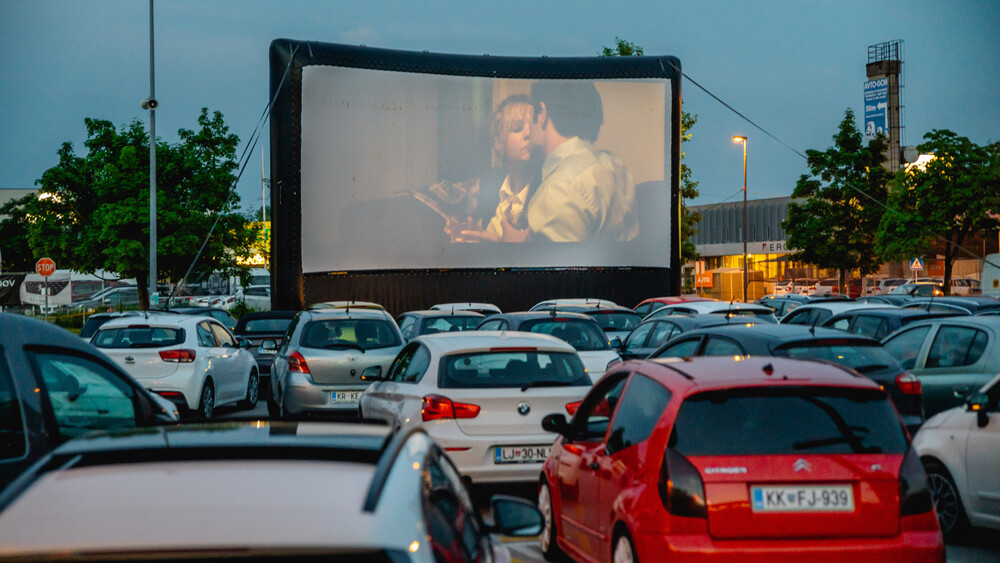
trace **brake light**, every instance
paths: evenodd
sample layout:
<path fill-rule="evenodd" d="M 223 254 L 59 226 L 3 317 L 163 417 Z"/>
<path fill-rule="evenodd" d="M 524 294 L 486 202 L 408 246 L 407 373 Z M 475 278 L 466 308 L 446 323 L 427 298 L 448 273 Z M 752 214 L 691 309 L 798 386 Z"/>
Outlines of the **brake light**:
<path fill-rule="evenodd" d="M 582 401 L 575 401 L 577 402 L 572 402 L 565 405 L 565 409 L 570 416 L 574 416 L 577 411 L 582 403 Z"/>
<path fill-rule="evenodd" d="M 311 373 L 304 357 L 297 351 L 293 351 L 288 357 L 287 363 L 289 372 L 294 372 L 307 374 Z"/>
<path fill-rule="evenodd" d="M 922 392 L 922 386 L 920 380 L 912 374 L 907 372 L 904 372 L 898 376 L 895 381 L 901 393 L 908 395 L 920 395 Z"/>
<path fill-rule="evenodd" d="M 187 349 L 176 349 L 172 350 L 159 351 L 159 355 L 162 360 L 167 362 L 184 363 L 191 363 L 195 360 L 196 354 L 195 350 Z"/>
<path fill-rule="evenodd" d="M 915 449 L 911 447 L 908 451 L 900 467 L 899 482 L 899 493 L 900 515 L 905 516 L 925 513 L 931 510 L 933 505 L 926 474 Z"/>
<path fill-rule="evenodd" d="M 481 408 L 477 405 L 454 402 L 449 398 L 440 395 L 432 394 L 423 397 L 421 413 L 423 422 L 440 419 L 469 419 L 477 417 Z"/>
<path fill-rule="evenodd" d="M 665 452 L 660 474 L 658 489 L 662 503 L 671 515 L 697 518 L 707 518 L 707 511 L 705 499 L 704 486 L 699 472 L 685 457 L 672 448 L 668 447 Z"/>

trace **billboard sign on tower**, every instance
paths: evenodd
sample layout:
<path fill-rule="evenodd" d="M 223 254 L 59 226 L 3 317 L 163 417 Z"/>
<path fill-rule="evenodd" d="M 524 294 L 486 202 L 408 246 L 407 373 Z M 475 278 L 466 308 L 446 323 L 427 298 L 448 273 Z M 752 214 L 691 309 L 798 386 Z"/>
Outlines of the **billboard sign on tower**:
<path fill-rule="evenodd" d="M 889 135 L 888 124 L 888 78 L 884 77 L 864 83 L 864 135 L 865 141 L 869 141 L 880 135 Z"/>

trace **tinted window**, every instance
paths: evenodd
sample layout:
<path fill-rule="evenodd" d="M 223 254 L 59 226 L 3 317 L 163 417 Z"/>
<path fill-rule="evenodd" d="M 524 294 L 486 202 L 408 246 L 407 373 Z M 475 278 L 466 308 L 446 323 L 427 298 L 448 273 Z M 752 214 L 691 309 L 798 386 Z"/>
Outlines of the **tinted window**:
<path fill-rule="evenodd" d="M 782 319 L 782 323 L 787 324 L 799 324 L 804 325 L 808 324 L 809 318 L 811 311 L 809 310 L 798 310 L 787 315 Z"/>
<path fill-rule="evenodd" d="M 415 317 L 409 315 L 405 315 L 397 319 L 402 336 L 408 339 L 412 338 L 416 320 Z"/>
<path fill-rule="evenodd" d="M 497 319 L 499 320 L 492 320 L 483 322 L 476 330 L 502 330 L 506 329 L 506 325 L 505 321 Z"/>
<path fill-rule="evenodd" d="M 625 341 L 624 350 L 628 352 L 637 350 L 645 347 L 646 340 L 654 326 L 658 325 L 660 323 L 648 323 L 641 325 L 630 334 Z"/>
<path fill-rule="evenodd" d="M 644 316 L 650 312 L 653 303 L 647 303 L 637 306 L 634 310 L 639 316 Z"/>
<path fill-rule="evenodd" d="M 623 372 L 604 378 L 585 399 L 575 416 L 572 423 L 572 441 L 594 442 L 603 440 L 607 432 L 610 420 L 616 411 L 622 391 L 627 381 L 627 373 Z"/>
<path fill-rule="evenodd" d="M 651 435 L 671 397 L 671 392 L 655 381 L 637 373 L 632 379 L 619 403 L 620 407 L 612 422 L 611 429 L 607 442 L 607 453 L 615 453 L 645 440 Z"/>
<path fill-rule="evenodd" d="M 633 312 L 600 312 L 598 313 L 590 313 L 590 316 L 596 321 L 600 328 L 606 331 L 632 331 L 641 321 L 641 316 Z"/>
<path fill-rule="evenodd" d="M 987 336 L 984 332 L 970 328 L 951 326 L 942 326 L 935 337 L 927 358 L 925 368 L 932 368 L 966 366 L 974 364 L 981 356 L 988 340 Z"/>
<path fill-rule="evenodd" d="M 364 350 L 394 346 L 399 344 L 396 333 L 388 323 L 382 320 L 366 319 L 329 319 L 310 322 L 304 327 L 300 344 L 305 347 L 333 349 L 344 348 L 360 348 Z"/>
<path fill-rule="evenodd" d="M 803 454 L 904 453 L 908 445 L 900 421 L 886 394 L 882 391 L 844 388 L 756 388 L 706 392 L 688 398 L 680 407 L 670 445 L 685 455 L 693 456 Z"/>
<path fill-rule="evenodd" d="M 565 341 L 579 351 L 593 351 L 610 349 L 606 336 L 596 325 L 596 323 L 574 320 L 543 319 L 522 324 L 520 329 L 525 331 L 552 335 Z"/>
<path fill-rule="evenodd" d="M 206 322 L 199 322 L 196 328 L 198 346 L 203 347 L 216 347 L 217 343 L 214 335 L 211 329 L 210 323 Z"/>
<path fill-rule="evenodd" d="M 469 330 L 474 330 L 482 319 L 478 317 L 466 316 L 458 316 L 454 317 L 439 317 L 426 320 L 420 334 L 432 334 L 444 332 L 455 332 Z"/>
<path fill-rule="evenodd" d="M 862 373 L 868 373 L 890 369 L 899 370 L 899 364 L 882 346 L 875 342 L 869 343 L 862 342 L 846 343 L 815 341 L 816 342 L 798 343 L 791 347 L 780 348 L 774 351 L 776 356 L 784 356 L 795 359 L 810 360 L 825 360 L 854 369 Z"/>
<path fill-rule="evenodd" d="M 663 350 L 651 356 L 657 358 L 682 357 L 690 357 L 695 355 L 700 343 L 700 338 L 692 338 L 672 344 Z"/>
<path fill-rule="evenodd" d="M 430 362 L 430 353 L 423 347 L 418 345 L 414 348 L 410 348 L 398 357 L 392 368 L 389 380 L 398 382 L 415 383 L 421 379 L 429 366 Z"/>
<path fill-rule="evenodd" d="M 14 383 L 8 370 L 5 355 L 0 349 L 0 460 L 18 458 L 23 456 L 26 451 L 26 436 L 18 396 L 14 387 Z"/>
<path fill-rule="evenodd" d="M 701 355 L 708 356 L 743 356 L 747 354 L 738 343 L 729 339 L 715 336 L 709 336 Z"/>
<path fill-rule="evenodd" d="M 529 384 L 540 386 L 552 386 L 591 385 L 590 380 L 579 357 L 575 353 L 532 351 L 502 351 L 451 355 L 441 359 L 438 385 L 442 388 L 477 388 L 522 387 Z"/>
<path fill-rule="evenodd" d="M 103 328 L 97 332 L 91 342 L 99 348 L 153 348 L 175 346 L 184 342 L 185 336 L 184 330 L 179 328 L 142 326 L 136 327 Z"/>
<path fill-rule="evenodd" d="M 232 347 L 236 345 L 232 336 L 223 326 L 216 324 L 212 324 L 211 328 L 220 346 L 228 346 Z"/>
<path fill-rule="evenodd" d="M 885 341 L 884 346 L 887 352 L 898 361 L 903 369 L 911 369 L 915 367 L 916 359 L 920 351 L 923 342 L 931 327 L 923 326 L 902 331 Z"/>
<path fill-rule="evenodd" d="M 681 331 L 674 323 L 668 322 L 656 323 L 655 327 L 650 336 L 647 347 L 657 347 L 667 342 L 672 337 L 680 333 Z"/>
<path fill-rule="evenodd" d="M 246 321 L 239 331 L 241 334 L 264 333 L 284 333 L 291 323 L 291 319 L 269 318 L 263 318 L 259 319 L 254 319 Z"/>
<path fill-rule="evenodd" d="M 859 315 L 851 328 L 850 332 L 867 336 L 879 339 L 883 338 L 888 335 L 888 321 L 883 318 L 867 315 Z"/>

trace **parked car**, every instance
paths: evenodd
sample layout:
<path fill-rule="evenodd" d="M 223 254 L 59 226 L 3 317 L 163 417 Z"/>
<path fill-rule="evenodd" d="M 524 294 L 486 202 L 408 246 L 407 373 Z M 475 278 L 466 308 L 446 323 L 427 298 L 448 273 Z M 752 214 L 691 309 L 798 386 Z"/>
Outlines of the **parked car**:
<path fill-rule="evenodd" d="M 636 313 L 643 317 L 667 305 L 689 302 L 706 301 L 715 301 L 715 299 L 692 295 L 683 295 L 681 296 L 669 296 L 648 298 L 636 305 L 633 309 Z"/>
<path fill-rule="evenodd" d="M 191 307 L 182 307 L 172 308 L 167 311 L 181 315 L 202 316 L 208 316 L 222 323 L 229 331 L 235 331 L 236 327 L 238 323 L 236 318 L 231 315 L 228 311 L 217 307 L 202 307 L 195 306 Z"/>
<path fill-rule="evenodd" d="M 793 325 L 773 325 L 762 323 L 751 326 L 738 324 L 717 326 L 690 331 L 670 340 L 648 358 L 715 356 L 750 357 L 780 356 L 796 359 L 832 362 L 851 369 L 870 378 L 884 387 L 895 404 L 909 430 L 914 433 L 924 421 L 924 413 L 920 380 L 900 366 L 877 340 L 858 335 L 849 335 L 837 330 Z"/>
<path fill-rule="evenodd" d="M 943 284 L 939 282 L 929 281 L 921 281 L 906 283 L 895 287 L 890 291 L 889 295 L 904 295 L 926 297 L 937 297 L 944 296 L 943 288 Z"/>
<path fill-rule="evenodd" d="M 471 311 L 479 313 L 485 316 L 487 315 L 501 313 L 500 308 L 495 305 L 488 303 L 464 302 L 462 303 L 444 303 L 433 305 L 430 310 L 461 311 Z"/>
<path fill-rule="evenodd" d="M 267 311 L 271 310 L 271 296 L 270 291 L 271 289 L 269 285 L 252 285 L 245 288 L 239 297 L 248 309 L 259 311 Z"/>
<path fill-rule="evenodd" d="M 535 311 L 540 310 L 554 306 L 571 305 L 593 305 L 597 304 L 610 305 L 618 305 L 610 300 L 595 298 L 563 298 L 561 299 L 554 299 L 544 300 L 531 307 L 530 311 Z"/>
<path fill-rule="evenodd" d="M 348 309 L 364 309 L 385 310 L 383 306 L 377 303 L 364 301 L 346 300 L 341 300 L 337 301 L 332 301 L 316 303 L 309 306 L 308 310 Z"/>
<path fill-rule="evenodd" d="M 924 298 L 916 297 L 902 306 L 906 308 L 940 312 L 956 312 L 972 314 L 978 314 L 983 312 L 1000 310 L 1000 298 L 993 296 L 972 296 L 966 297 L 946 296 L 942 297 Z"/>
<path fill-rule="evenodd" d="M 841 330 L 854 334 L 858 334 L 881 340 L 903 327 L 915 322 L 937 318 L 953 316 L 968 315 L 968 313 L 952 312 L 933 312 L 924 310 L 888 307 L 868 309 L 855 309 L 836 314 L 822 322 L 819 326 Z"/>
<path fill-rule="evenodd" d="M 361 394 L 368 384 L 361 379 L 361 373 L 367 368 L 376 366 L 378 373 L 386 373 L 392 362 L 403 347 L 404 341 L 397 325 L 389 314 L 380 308 L 344 308 L 301 311 L 289 326 L 286 337 L 278 350 L 272 367 L 271 394 L 267 403 L 271 417 L 299 416 L 305 414 L 319 414 L 357 416 Z"/>
<path fill-rule="evenodd" d="M 752 303 L 739 303 L 723 301 L 714 301 L 710 302 L 699 302 L 671 305 L 666 306 L 647 316 L 644 320 L 649 320 L 655 318 L 662 318 L 674 315 L 698 315 L 709 314 L 745 318 L 757 322 L 777 323 L 773 309 L 765 306 Z"/>
<path fill-rule="evenodd" d="M 914 438 L 913 443 L 925 467 L 941 528 L 946 538 L 960 536 L 972 526 L 987 528 L 1000 529 L 1000 484 L 1000 388 L 1000 373 L 966 400 L 965 404 L 941 412 L 929 419 Z"/>
<path fill-rule="evenodd" d="M 286 331 L 297 313 L 297 311 L 270 311 L 248 312 L 242 315 L 238 322 L 234 333 L 236 337 L 244 340 L 251 345 L 250 349 L 257 363 L 260 393 L 265 400 L 271 390 L 270 379 L 274 358 L 277 350 L 283 341 Z"/>
<path fill-rule="evenodd" d="M 396 320 L 404 339 L 408 341 L 420 335 L 446 332 L 456 332 L 470 330 L 475 330 L 479 323 L 484 319 L 484 315 L 470 310 L 427 310 L 425 311 L 411 311 L 398 316 Z"/>
<path fill-rule="evenodd" d="M 732 317 L 721 315 L 705 315 L 685 316 L 676 315 L 659 318 L 652 318 L 641 323 L 626 339 L 618 348 L 618 352 L 623 360 L 634 359 L 644 359 L 654 352 L 670 339 L 687 331 L 719 325 L 739 322 L 745 324 L 739 317 Z"/>
<path fill-rule="evenodd" d="M 122 285 L 105 290 L 95 297 L 73 303 L 71 308 L 81 311 L 109 311 L 120 310 L 126 307 L 135 307 L 140 303 L 138 289 L 136 286 Z"/>
<path fill-rule="evenodd" d="M 816 285 L 820 280 L 813 278 L 803 278 L 801 279 L 795 280 L 795 284 L 796 292 L 803 295 L 810 295 L 816 292 Z"/>
<path fill-rule="evenodd" d="M 558 313 L 554 311 L 504 313 L 487 317 L 481 322 L 476 330 L 517 331 L 549 334 L 567 342 L 576 349 L 592 381 L 596 382 L 604 373 L 614 365 L 621 362 L 621 358 L 609 344 L 603 332 L 595 320 L 587 315 L 576 313 Z"/>
<path fill-rule="evenodd" d="M 871 381 L 836 365 L 775 358 L 721 358 L 629 362 L 610 372 L 589 393 L 570 422 L 560 413 L 543 418 L 543 427 L 559 434 L 543 470 L 539 490 L 539 507 L 546 519 L 540 547 L 549 559 L 563 551 L 577 561 L 755 560 L 870 560 L 943 561 L 944 546 L 923 468 L 885 391 Z"/>
<path fill-rule="evenodd" d="M 402 431 L 422 427 L 449 455 L 460 471 L 471 483 L 536 482 L 540 465 L 547 457 L 555 435 L 541 429 L 541 417 L 552 412 L 573 412 L 592 384 L 575 349 L 558 338 L 539 333 L 474 331 L 420 336 L 406 346 L 384 376 L 364 377 L 373 382 L 362 395 L 360 409 L 364 420 L 379 419 Z"/>
<path fill-rule="evenodd" d="M 84 322 L 79 334 L 80 337 L 88 342 L 96 332 L 98 328 L 110 320 L 124 316 L 135 316 L 143 314 L 139 311 L 128 311 L 126 312 L 109 312 L 95 313 L 88 316 Z"/>
<path fill-rule="evenodd" d="M 1000 316 L 975 316 L 951 317 L 919 322 L 900 330 L 883 341 L 886 351 L 891 355 L 906 369 L 917 377 L 922 385 L 924 408 L 927 416 L 962 404 L 969 394 L 989 382 L 1000 369 Z"/>
<path fill-rule="evenodd" d="M 619 345 L 629 334 L 642 320 L 641 316 L 626 307 L 603 303 L 588 305 L 573 305 L 545 306 L 535 309 L 540 311 L 553 310 L 581 313 L 585 314 L 593 318 L 604 332 L 609 343 L 614 347 L 614 342 L 617 338 Z"/>
<path fill-rule="evenodd" d="M 863 309 L 886 308 L 891 306 L 887 305 L 864 303 L 859 303 L 852 301 L 824 301 L 804 305 L 785 315 L 781 320 L 781 324 L 793 324 L 809 326 L 816 326 L 835 315 L 845 312 Z"/>
<path fill-rule="evenodd" d="M 493 525 L 485 525 L 449 457 L 421 431 L 390 435 L 387 428 L 263 421 L 252 425 L 238 423 L 184 426 L 137 432 L 101 433 L 67 443 L 55 451 L 0 496 L 0 540 L 5 558 L 35 561 L 259 561 L 438 562 L 511 561 L 508 549 L 493 533 L 511 536 L 533 536 L 542 529 L 541 514 L 528 500 L 497 496 L 492 499 Z"/>
<path fill-rule="evenodd" d="M 952 278 L 951 291 L 952 295 L 962 296 L 981 295 L 981 284 L 980 280 L 972 278 Z"/>
<path fill-rule="evenodd" d="M 903 278 L 885 278 L 880 280 L 875 291 L 876 294 L 881 295 L 891 294 L 892 289 L 910 281 Z"/>
<path fill-rule="evenodd" d="M 114 364 L 108 357 L 68 331 L 46 322 L 12 314 L 0 313 L 0 490 L 7 486 L 15 477 L 63 442 L 94 430 L 140 427 L 174 423 L 178 418 L 176 409 L 168 402 L 152 394 Z"/>
<path fill-rule="evenodd" d="M 757 304 L 763 305 L 773 309 L 775 318 L 779 320 L 792 311 L 802 305 L 831 300 L 849 301 L 848 297 L 838 294 L 812 295 L 784 294 L 782 295 L 768 295 L 756 301 Z"/>
<path fill-rule="evenodd" d="M 174 403 L 183 414 L 190 414 L 206 419 L 211 418 L 219 405 L 236 404 L 245 409 L 255 408 L 259 393 L 259 374 L 256 362 L 247 342 L 238 342 L 229 330 L 214 318 L 168 313 L 151 313 L 138 317 L 123 317 L 103 324 L 90 342 L 107 355 L 121 368 L 147 388 Z"/>
<path fill-rule="evenodd" d="M 911 295 L 895 294 L 878 294 L 880 295 L 865 296 L 857 298 L 855 301 L 859 303 L 884 304 L 900 307 L 913 300 L 914 299 Z"/>

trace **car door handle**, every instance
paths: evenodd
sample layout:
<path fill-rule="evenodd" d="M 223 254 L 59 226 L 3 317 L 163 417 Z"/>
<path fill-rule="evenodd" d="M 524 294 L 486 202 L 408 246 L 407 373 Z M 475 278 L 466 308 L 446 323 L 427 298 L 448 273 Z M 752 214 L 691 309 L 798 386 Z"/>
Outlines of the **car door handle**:
<path fill-rule="evenodd" d="M 969 393 L 969 386 L 957 386 L 953 388 L 953 393 L 956 398 L 962 399 L 966 397 Z"/>

